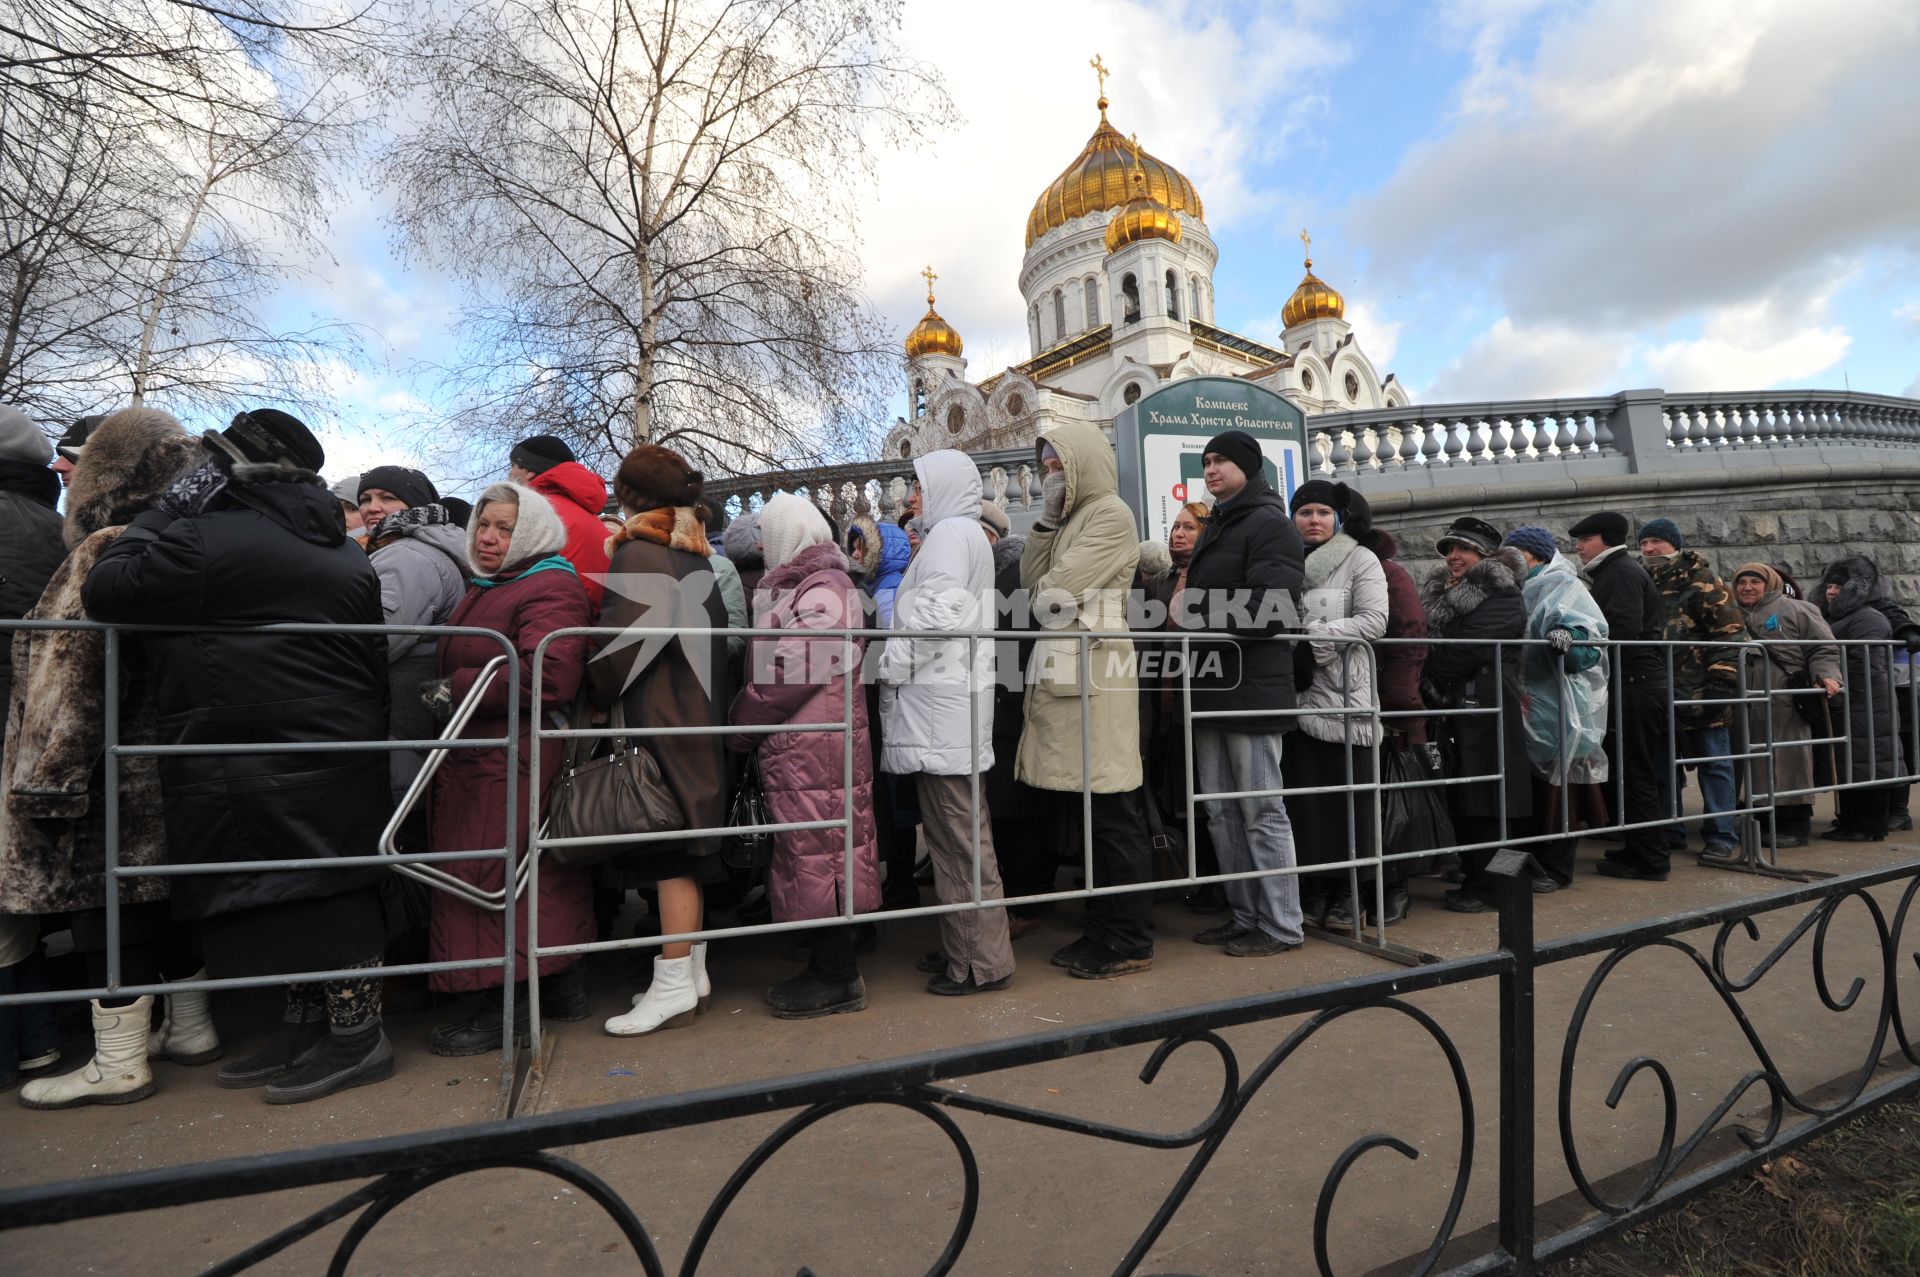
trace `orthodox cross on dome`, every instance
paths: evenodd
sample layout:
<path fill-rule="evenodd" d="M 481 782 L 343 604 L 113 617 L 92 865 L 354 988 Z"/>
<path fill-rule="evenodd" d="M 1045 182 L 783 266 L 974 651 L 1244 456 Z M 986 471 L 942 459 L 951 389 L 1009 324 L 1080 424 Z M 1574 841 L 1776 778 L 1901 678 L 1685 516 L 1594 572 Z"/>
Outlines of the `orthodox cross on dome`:
<path fill-rule="evenodd" d="M 1108 102 L 1104 88 L 1104 83 L 1110 72 L 1103 62 L 1100 55 L 1096 52 L 1095 56 L 1090 60 L 1089 65 L 1096 73 L 1099 95 L 1097 104 L 1104 120 Z"/>
<path fill-rule="evenodd" d="M 930 308 L 934 305 L 934 297 L 933 284 L 938 277 L 929 264 L 920 273 L 927 283 L 928 291 L 927 301 Z"/>
<path fill-rule="evenodd" d="M 1146 179 L 1141 161 L 1141 149 L 1136 133 L 1129 136 L 1128 141 L 1133 162 L 1133 172 L 1131 180 L 1136 187 L 1144 184 Z"/>
<path fill-rule="evenodd" d="M 1304 266 L 1308 269 L 1312 267 L 1311 252 L 1311 240 L 1308 232 L 1304 227 L 1300 232 L 1298 237 L 1302 240 L 1305 260 Z"/>

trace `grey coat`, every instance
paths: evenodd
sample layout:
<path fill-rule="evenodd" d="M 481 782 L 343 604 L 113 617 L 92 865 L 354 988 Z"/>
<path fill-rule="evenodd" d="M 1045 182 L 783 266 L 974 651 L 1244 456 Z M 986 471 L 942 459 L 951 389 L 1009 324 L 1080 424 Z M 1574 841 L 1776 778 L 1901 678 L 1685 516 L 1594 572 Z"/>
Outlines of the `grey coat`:
<path fill-rule="evenodd" d="M 1830 565 L 1814 595 L 1824 601 L 1827 584 L 1840 584 L 1840 595 L 1822 604 L 1834 637 L 1839 640 L 1876 640 L 1880 645 L 1844 646 L 1845 700 L 1851 759 L 1849 779 L 1853 782 L 1891 782 L 1899 773 L 1896 754 L 1897 729 L 1889 652 L 1885 642 L 1893 636 L 1890 622 L 1870 601 L 1882 590 L 1879 574 L 1871 561 L 1861 556 L 1850 556 Z"/>
<path fill-rule="evenodd" d="M 1771 731 L 1773 772 L 1765 761 L 1753 763 L 1752 784 L 1755 795 L 1777 794 L 1775 801 L 1794 805 L 1810 798 L 1797 792 L 1811 789 L 1814 783 L 1814 749 L 1830 750 L 1832 746 L 1808 746 L 1815 735 L 1791 696 L 1776 693 L 1807 676 L 1816 684 L 1823 678 L 1841 679 L 1840 649 L 1830 642 L 1834 635 L 1816 607 L 1774 589 L 1747 614 L 1747 633 L 1767 646 L 1747 651 L 1749 689 L 1771 688 L 1775 692 L 1766 708 L 1756 706 L 1748 710 L 1750 741 L 1755 751 L 1765 748 Z M 1837 708 L 1842 701 L 1823 702 Z M 1771 668 L 1760 667 L 1763 658 Z"/>

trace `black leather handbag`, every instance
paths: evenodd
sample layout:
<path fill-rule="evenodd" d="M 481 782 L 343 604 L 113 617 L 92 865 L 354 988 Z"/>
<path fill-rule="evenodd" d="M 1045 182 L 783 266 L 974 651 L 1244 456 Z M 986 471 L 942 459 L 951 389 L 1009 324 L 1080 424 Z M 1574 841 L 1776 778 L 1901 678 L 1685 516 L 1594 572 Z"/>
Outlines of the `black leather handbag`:
<path fill-rule="evenodd" d="M 728 825 L 736 828 L 772 824 L 766 801 L 757 759 L 749 758 L 731 800 Z M 725 834 L 721 841 L 721 859 L 728 867 L 739 870 L 762 869 L 771 863 L 774 849 L 774 835 L 770 832 Z"/>

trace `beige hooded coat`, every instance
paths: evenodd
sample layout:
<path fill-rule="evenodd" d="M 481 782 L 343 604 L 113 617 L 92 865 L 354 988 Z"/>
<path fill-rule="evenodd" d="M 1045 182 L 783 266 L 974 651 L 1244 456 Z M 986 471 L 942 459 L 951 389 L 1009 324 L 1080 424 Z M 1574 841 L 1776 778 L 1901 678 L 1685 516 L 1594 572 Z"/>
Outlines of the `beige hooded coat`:
<path fill-rule="evenodd" d="M 1062 524 L 1055 530 L 1037 526 L 1029 533 L 1021 561 L 1021 582 L 1036 626 L 1056 636 L 1037 640 L 1029 666 L 1024 725 L 1016 765 L 1016 778 L 1038 789 L 1079 792 L 1083 784 L 1083 756 L 1092 792 L 1127 792 L 1142 785 L 1134 648 L 1126 624 L 1126 604 L 1138 563 L 1138 532 L 1133 514 L 1118 492 L 1116 455 L 1100 429 L 1090 423 L 1068 422 L 1044 432 L 1035 448 L 1050 443 L 1065 465 L 1066 495 Z M 1102 636 L 1090 641 L 1084 724 L 1079 633 Z"/>

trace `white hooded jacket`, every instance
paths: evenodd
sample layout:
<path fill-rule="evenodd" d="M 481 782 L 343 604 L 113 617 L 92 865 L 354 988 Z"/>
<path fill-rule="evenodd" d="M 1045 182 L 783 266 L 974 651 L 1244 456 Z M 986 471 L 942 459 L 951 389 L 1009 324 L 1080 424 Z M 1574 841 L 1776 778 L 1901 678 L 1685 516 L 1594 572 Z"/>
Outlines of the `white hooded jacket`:
<path fill-rule="evenodd" d="M 966 775 L 975 767 L 983 774 L 993 766 L 993 640 L 977 640 L 970 664 L 966 639 L 892 639 L 883 644 L 878 663 L 883 734 L 881 770 L 894 774 Z M 950 632 L 993 629 L 993 556 L 979 521 L 983 485 L 976 464 L 962 452 L 944 449 L 919 458 L 914 465 L 922 490 L 925 537 L 898 585 L 891 629 Z M 973 728 L 973 750 L 967 748 L 970 718 Z"/>

